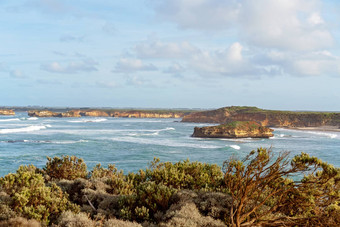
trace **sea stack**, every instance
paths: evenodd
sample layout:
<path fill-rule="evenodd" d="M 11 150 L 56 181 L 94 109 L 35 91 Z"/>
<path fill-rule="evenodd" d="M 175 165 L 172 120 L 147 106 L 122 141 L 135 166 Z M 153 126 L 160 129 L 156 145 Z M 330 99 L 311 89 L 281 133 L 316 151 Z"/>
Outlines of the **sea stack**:
<path fill-rule="evenodd" d="M 5 109 L 0 109 L 0 115 L 15 115 L 15 112 L 13 110 Z"/>
<path fill-rule="evenodd" d="M 193 137 L 210 138 L 266 138 L 273 137 L 273 132 L 274 130 L 267 127 L 262 126 L 254 121 L 234 121 L 216 126 L 200 127 L 195 127 L 194 130 Z"/>

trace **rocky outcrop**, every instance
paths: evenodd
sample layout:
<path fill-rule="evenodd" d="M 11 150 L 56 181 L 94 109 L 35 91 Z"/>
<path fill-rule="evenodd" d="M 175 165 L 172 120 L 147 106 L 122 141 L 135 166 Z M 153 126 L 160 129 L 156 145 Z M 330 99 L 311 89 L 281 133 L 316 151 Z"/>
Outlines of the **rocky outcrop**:
<path fill-rule="evenodd" d="M 108 117 L 110 116 L 107 112 L 99 110 L 88 110 L 86 111 L 81 111 L 80 114 L 82 116 L 99 117 Z"/>
<path fill-rule="evenodd" d="M 85 110 L 71 110 L 66 112 L 60 113 L 55 112 L 47 110 L 34 110 L 28 111 L 28 115 L 34 117 L 80 117 L 84 116 L 93 117 L 112 117 L 135 118 L 181 118 L 184 116 L 184 112 L 169 112 L 153 111 L 155 112 L 149 111 L 116 111 L 94 110 L 89 109 Z"/>
<path fill-rule="evenodd" d="M 184 116 L 184 113 L 166 112 L 151 112 L 135 111 L 131 111 L 123 112 L 116 111 L 110 115 L 114 117 L 133 118 L 180 118 Z"/>
<path fill-rule="evenodd" d="M 183 117 L 182 122 L 210 123 L 221 123 L 219 124 L 227 123 L 233 121 L 254 121 L 258 123 L 262 126 L 277 127 L 308 127 L 331 126 L 340 126 L 340 113 L 314 112 L 303 112 L 285 111 L 281 111 L 265 110 L 254 107 L 242 107 L 232 106 L 209 111 L 205 111 L 192 113 Z"/>
<path fill-rule="evenodd" d="M 195 127 L 194 130 L 193 137 L 212 138 L 250 138 L 248 137 L 255 138 L 268 138 L 273 136 L 273 130 L 269 128 L 262 126 L 256 122 L 250 121 L 237 121 L 215 126 L 201 127 Z"/>
<path fill-rule="evenodd" d="M 15 115 L 15 112 L 13 110 L 5 109 L 0 109 L 0 115 Z"/>
<path fill-rule="evenodd" d="M 31 110 L 27 112 L 30 117 L 62 117 L 62 115 L 63 114 L 54 112 L 47 110 Z"/>

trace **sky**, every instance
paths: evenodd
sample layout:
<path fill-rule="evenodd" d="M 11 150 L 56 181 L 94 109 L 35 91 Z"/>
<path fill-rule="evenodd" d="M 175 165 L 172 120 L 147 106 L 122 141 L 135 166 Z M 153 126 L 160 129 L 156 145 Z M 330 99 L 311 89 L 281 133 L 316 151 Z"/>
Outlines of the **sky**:
<path fill-rule="evenodd" d="M 332 0 L 132 0 L 119 1 L 97 0 L 0 0 L 0 106 L 22 106 L 35 105 L 55 107 L 124 107 L 147 108 L 216 108 L 233 105 L 254 106 L 266 109 L 340 111 L 340 1 Z"/>

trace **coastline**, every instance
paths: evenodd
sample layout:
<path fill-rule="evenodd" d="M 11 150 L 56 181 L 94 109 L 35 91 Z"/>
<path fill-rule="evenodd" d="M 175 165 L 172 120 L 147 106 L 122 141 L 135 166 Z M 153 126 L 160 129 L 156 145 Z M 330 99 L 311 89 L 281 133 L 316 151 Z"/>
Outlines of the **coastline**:
<path fill-rule="evenodd" d="M 330 132 L 340 132 L 340 127 L 338 126 L 319 126 L 317 127 L 275 127 L 273 128 L 287 129 L 291 130 L 306 131 L 313 131 Z"/>

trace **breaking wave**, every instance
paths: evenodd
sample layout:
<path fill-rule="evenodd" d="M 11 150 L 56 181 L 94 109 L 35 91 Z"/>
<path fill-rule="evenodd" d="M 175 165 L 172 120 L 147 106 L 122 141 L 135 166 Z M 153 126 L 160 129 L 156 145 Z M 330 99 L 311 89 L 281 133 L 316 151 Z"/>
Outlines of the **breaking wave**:
<path fill-rule="evenodd" d="M 7 122 L 16 121 L 20 121 L 20 119 L 16 118 L 12 118 L 8 119 L 0 119 L 0 122 Z"/>
<path fill-rule="evenodd" d="M 74 123 L 86 123 L 93 122 L 97 123 L 98 122 L 103 122 L 108 120 L 104 118 L 100 118 L 102 119 L 89 119 L 75 120 L 69 121 L 67 122 Z"/>
<path fill-rule="evenodd" d="M 213 145 L 208 144 L 188 143 L 178 142 L 175 140 L 162 139 L 162 140 L 157 139 L 157 140 L 141 138 L 131 137 L 118 137 L 116 138 L 111 138 L 112 141 L 124 142 L 140 144 L 144 144 L 157 145 L 171 147 L 188 147 L 192 148 L 209 149 L 217 149 L 222 148 L 224 147 Z"/>
<path fill-rule="evenodd" d="M 37 126 L 37 125 L 32 126 L 34 125 L 26 127 L 20 128 L 3 129 L 0 129 L 0 134 L 4 134 L 17 133 L 26 132 L 37 131 L 51 127 L 51 125 L 41 125 Z"/>
<path fill-rule="evenodd" d="M 240 150 L 240 146 L 236 145 L 230 145 L 228 146 L 236 150 Z"/>

